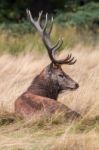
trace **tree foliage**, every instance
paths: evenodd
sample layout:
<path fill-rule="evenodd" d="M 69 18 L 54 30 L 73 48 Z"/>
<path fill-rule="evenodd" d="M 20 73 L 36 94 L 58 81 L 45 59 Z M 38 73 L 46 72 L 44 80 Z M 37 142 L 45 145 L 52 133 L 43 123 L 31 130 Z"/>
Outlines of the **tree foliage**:
<path fill-rule="evenodd" d="M 27 8 L 31 9 L 34 16 L 36 16 L 37 15 L 39 11 L 44 10 L 42 11 L 47 12 L 51 13 L 54 12 L 55 14 L 56 10 L 65 10 L 63 9 L 67 8 L 67 11 L 72 11 L 80 5 L 84 5 L 89 2 L 94 1 L 98 2 L 98 0 L 0 0 L 0 21 L 18 21 L 24 18 L 25 16 L 25 12 L 26 8 Z"/>
<path fill-rule="evenodd" d="M 0 3 L 0 21 L 7 20 L 13 21 L 17 20 L 16 21 L 20 20 L 20 19 L 25 17 L 25 12 L 26 8 L 27 8 L 31 9 L 34 16 L 36 16 L 37 15 L 39 11 L 43 10 L 45 12 L 52 12 L 56 9 L 60 9 L 64 7 L 65 3 L 64 0 L 46 0 L 48 1 L 44 0 L 1 0 Z"/>

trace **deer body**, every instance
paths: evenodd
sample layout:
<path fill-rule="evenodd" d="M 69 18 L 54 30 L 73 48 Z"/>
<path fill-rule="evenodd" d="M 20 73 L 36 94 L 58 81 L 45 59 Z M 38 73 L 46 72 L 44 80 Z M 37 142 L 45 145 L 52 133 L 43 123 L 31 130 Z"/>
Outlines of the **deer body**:
<path fill-rule="evenodd" d="M 54 56 L 55 51 L 62 45 L 62 40 L 59 39 L 55 46 L 51 46 L 50 35 L 52 28 L 52 24 L 50 30 L 47 34 L 46 32 L 47 20 L 47 15 L 46 18 L 46 22 L 44 28 L 42 29 L 40 25 L 41 13 L 39 16 L 38 21 L 34 21 L 29 10 L 27 10 L 27 14 L 29 19 L 37 30 L 38 30 L 41 36 L 45 46 L 47 48 L 49 56 L 52 62 L 46 67 L 43 70 L 40 74 L 36 76 L 27 90 L 27 91 L 20 96 L 19 97 L 15 102 L 15 112 L 19 115 L 26 118 L 31 118 L 35 112 L 36 113 L 37 113 L 41 111 L 49 113 L 54 113 L 57 111 L 63 111 L 67 113 L 68 114 L 72 114 L 78 116 L 79 116 L 79 114 L 73 111 L 63 104 L 59 103 L 61 102 L 56 101 L 58 97 L 59 93 L 60 93 L 65 90 L 75 90 L 80 86 L 64 72 L 61 67 L 62 64 L 66 64 L 71 65 L 75 63 L 74 56 L 72 59 L 71 55 L 68 55 L 65 59 L 61 60 L 56 60 Z M 53 18 L 52 21 L 53 23 Z"/>

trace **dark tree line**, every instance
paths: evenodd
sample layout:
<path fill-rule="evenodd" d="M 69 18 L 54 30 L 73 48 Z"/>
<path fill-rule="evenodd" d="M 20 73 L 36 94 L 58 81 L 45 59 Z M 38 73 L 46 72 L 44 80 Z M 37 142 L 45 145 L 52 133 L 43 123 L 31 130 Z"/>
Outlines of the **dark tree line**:
<path fill-rule="evenodd" d="M 43 10 L 44 12 L 55 13 L 57 9 L 58 10 L 64 10 L 64 8 L 69 8 L 66 10 L 72 11 L 72 6 L 75 6 L 76 7 L 80 5 L 84 5 L 89 2 L 92 1 L 98 2 L 99 0 L 0 0 L 0 21 L 8 20 L 12 21 L 16 21 L 20 20 L 25 17 L 26 14 L 25 13 L 26 8 L 28 8 L 33 12 L 31 13 L 35 16 L 37 15 L 39 11 Z"/>

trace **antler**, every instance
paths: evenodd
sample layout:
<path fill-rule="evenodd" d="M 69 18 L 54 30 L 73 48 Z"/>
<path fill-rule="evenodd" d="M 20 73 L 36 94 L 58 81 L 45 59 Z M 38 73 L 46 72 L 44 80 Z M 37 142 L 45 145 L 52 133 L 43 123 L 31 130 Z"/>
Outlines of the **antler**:
<path fill-rule="evenodd" d="M 39 33 L 42 39 L 44 44 L 48 51 L 49 56 L 51 60 L 54 64 L 66 64 L 71 65 L 75 63 L 77 61 L 72 56 L 71 54 L 66 57 L 65 59 L 61 60 L 56 60 L 55 58 L 55 54 L 56 50 L 60 48 L 62 46 L 63 42 L 63 41 L 60 37 L 59 39 L 55 45 L 53 46 L 52 47 L 50 35 L 53 27 L 53 16 L 51 20 L 51 25 L 49 31 L 46 31 L 48 23 L 48 14 L 46 14 L 46 18 L 45 22 L 44 27 L 41 27 L 41 19 L 43 11 L 42 13 L 42 10 L 39 14 L 38 20 L 36 21 L 33 19 L 31 14 L 30 10 L 26 9 L 28 10 L 26 10 L 28 18 L 33 25 Z"/>

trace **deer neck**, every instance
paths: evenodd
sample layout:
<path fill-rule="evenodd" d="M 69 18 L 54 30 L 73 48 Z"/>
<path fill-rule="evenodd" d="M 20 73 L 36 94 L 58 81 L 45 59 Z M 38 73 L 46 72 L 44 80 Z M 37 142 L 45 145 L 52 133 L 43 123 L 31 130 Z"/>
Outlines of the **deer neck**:
<path fill-rule="evenodd" d="M 53 81 L 42 78 L 38 76 L 33 80 L 33 81 L 31 85 L 28 89 L 28 90 L 34 94 L 41 96 L 50 98 L 56 100 L 57 100 L 59 92 L 58 85 L 53 82 Z"/>

